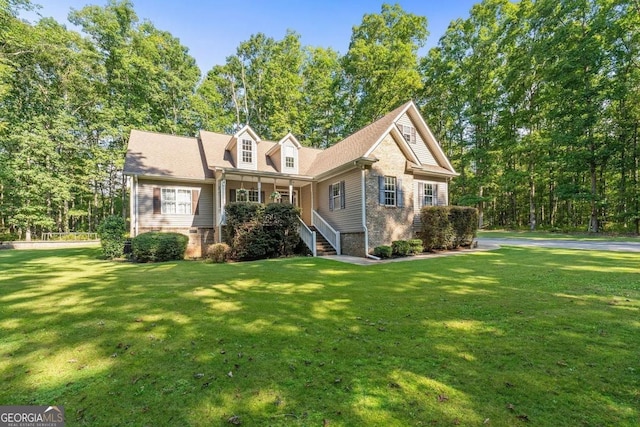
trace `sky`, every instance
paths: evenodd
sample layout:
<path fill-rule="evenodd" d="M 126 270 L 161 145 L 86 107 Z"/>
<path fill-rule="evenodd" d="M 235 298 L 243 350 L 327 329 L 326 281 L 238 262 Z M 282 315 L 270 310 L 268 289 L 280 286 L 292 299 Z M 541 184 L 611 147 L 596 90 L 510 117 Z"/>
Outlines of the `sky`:
<path fill-rule="evenodd" d="M 302 45 L 330 47 L 342 54 L 347 52 L 353 26 L 361 24 L 363 14 L 380 13 L 383 0 L 175 0 L 133 0 L 134 8 L 139 19 L 151 21 L 156 28 L 169 32 L 180 40 L 196 60 L 203 75 L 215 65 L 224 64 L 226 57 L 234 54 L 238 45 L 254 34 L 261 32 L 279 41 L 289 28 L 300 34 Z M 434 47 L 445 32 L 450 22 L 458 18 L 466 19 L 472 6 L 481 0 L 386 0 L 392 4 L 398 2 L 406 12 L 427 17 L 429 34 L 427 44 L 420 53 L 424 55 L 429 48 Z M 104 6 L 109 0 L 32 0 L 41 6 L 36 13 L 43 17 L 52 17 L 69 28 L 79 30 L 67 21 L 67 16 L 72 8 L 78 10 L 89 4 Z M 32 12 L 21 13 L 22 18 L 32 22 L 38 21 L 39 16 Z"/>

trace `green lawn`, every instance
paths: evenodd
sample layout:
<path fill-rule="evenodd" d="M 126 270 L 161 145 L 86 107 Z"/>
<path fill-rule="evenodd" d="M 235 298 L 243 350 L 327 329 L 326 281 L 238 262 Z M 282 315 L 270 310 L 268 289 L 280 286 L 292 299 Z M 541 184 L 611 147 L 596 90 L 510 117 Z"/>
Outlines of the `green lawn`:
<path fill-rule="evenodd" d="M 412 426 L 482 426 L 597 426 L 637 426 L 640 419 L 640 254 L 593 252 L 507 247 L 497 251 L 363 267 L 317 258 L 298 258 L 220 265 L 189 261 L 139 265 L 98 260 L 99 250 L 0 251 L 0 404 L 64 405 L 69 426 L 169 425 L 322 426 Z"/>
<path fill-rule="evenodd" d="M 640 241 L 640 237 L 636 236 L 613 235 L 605 234 L 581 233 L 559 233 L 544 231 L 517 231 L 495 230 L 482 230 L 478 232 L 478 237 L 493 238 L 519 238 L 535 239 L 561 239 L 587 241 L 591 240 L 596 241 L 602 241 L 635 242 Z"/>

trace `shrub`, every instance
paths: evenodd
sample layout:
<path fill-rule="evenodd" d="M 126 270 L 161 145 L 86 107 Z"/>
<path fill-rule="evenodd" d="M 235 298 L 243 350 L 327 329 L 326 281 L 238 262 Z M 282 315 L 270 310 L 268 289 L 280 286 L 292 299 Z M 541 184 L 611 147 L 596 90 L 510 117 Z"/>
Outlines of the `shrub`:
<path fill-rule="evenodd" d="M 374 248 L 374 255 L 381 258 L 390 258 L 392 254 L 392 248 L 391 246 L 381 245 L 383 246 L 378 246 Z"/>
<path fill-rule="evenodd" d="M 269 234 L 273 240 L 274 246 L 274 254 L 278 256 L 289 256 L 295 254 L 295 249 L 301 239 L 298 232 L 298 222 L 299 210 L 290 204 L 271 203 L 264 207 L 263 222 L 264 231 Z"/>
<path fill-rule="evenodd" d="M 410 246 L 410 253 L 413 254 L 418 254 L 423 252 L 423 243 L 421 239 L 412 239 L 408 241 L 408 242 Z"/>
<path fill-rule="evenodd" d="M 420 213 L 421 223 L 421 229 L 420 236 L 423 242 L 424 250 L 431 251 L 438 249 L 450 249 L 453 244 L 453 230 L 449 220 L 449 207 L 445 206 L 428 206 L 422 208 Z"/>
<path fill-rule="evenodd" d="M 132 239 L 132 251 L 134 259 L 139 262 L 160 262 L 172 260 L 183 260 L 188 241 L 188 237 L 180 233 L 148 232 L 138 235 Z"/>
<path fill-rule="evenodd" d="M 15 233 L 6 232 L 2 232 L 1 234 L 0 232 L 0 242 L 13 241 L 19 240 L 19 236 Z"/>
<path fill-rule="evenodd" d="M 105 218 L 100 224 L 97 229 L 101 244 L 103 255 L 109 259 L 118 258 L 123 256 L 126 231 L 126 225 L 124 220 L 122 217 L 113 215 Z"/>
<path fill-rule="evenodd" d="M 246 202 L 237 202 L 227 205 L 226 210 L 227 222 L 225 234 L 225 240 L 231 248 L 231 257 L 241 260 L 251 260 L 292 255 L 301 242 L 298 232 L 298 220 L 299 210 L 290 204 L 270 204 L 266 205 Z"/>
<path fill-rule="evenodd" d="M 409 255 L 411 248 L 411 246 L 409 242 L 405 240 L 400 240 L 396 241 L 392 241 L 392 251 L 393 255 L 400 256 L 405 256 Z"/>
<path fill-rule="evenodd" d="M 466 246 L 471 246 L 473 240 L 476 236 L 477 232 L 478 216 L 477 208 L 462 206 L 450 206 L 449 218 L 454 234 L 453 247 Z"/>
<path fill-rule="evenodd" d="M 232 249 L 225 243 L 214 243 L 216 244 L 209 245 L 207 249 L 207 256 L 210 261 L 217 263 L 224 263 L 228 258 Z"/>

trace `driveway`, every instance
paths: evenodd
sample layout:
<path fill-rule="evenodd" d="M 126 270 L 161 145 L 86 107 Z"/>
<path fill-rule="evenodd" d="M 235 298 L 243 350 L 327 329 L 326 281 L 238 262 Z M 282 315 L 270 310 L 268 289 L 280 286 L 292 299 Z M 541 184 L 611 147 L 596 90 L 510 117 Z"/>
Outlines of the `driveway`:
<path fill-rule="evenodd" d="M 519 246 L 554 248 L 570 249 L 591 250 L 631 252 L 640 252 L 640 239 L 636 242 L 628 242 L 606 241 L 592 240 L 588 241 L 578 240 L 552 239 L 544 239 L 492 238 L 482 237 L 478 239 L 480 245 Z"/>

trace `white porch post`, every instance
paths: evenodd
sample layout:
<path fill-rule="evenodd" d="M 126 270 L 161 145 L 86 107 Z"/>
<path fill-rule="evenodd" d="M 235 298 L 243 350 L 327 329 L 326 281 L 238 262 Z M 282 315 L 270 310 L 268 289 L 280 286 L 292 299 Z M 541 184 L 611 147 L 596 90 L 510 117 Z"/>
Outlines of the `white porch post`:
<path fill-rule="evenodd" d="M 289 203 L 292 204 L 293 204 L 293 181 L 291 180 L 289 180 Z"/>
<path fill-rule="evenodd" d="M 139 202 L 138 179 L 137 175 L 133 177 L 133 185 L 135 198 L 134 199 L 134 213 L 135 217 L 134 224 L 134 232 L 133 237 L 137 236 L 139 233 Z"/>

